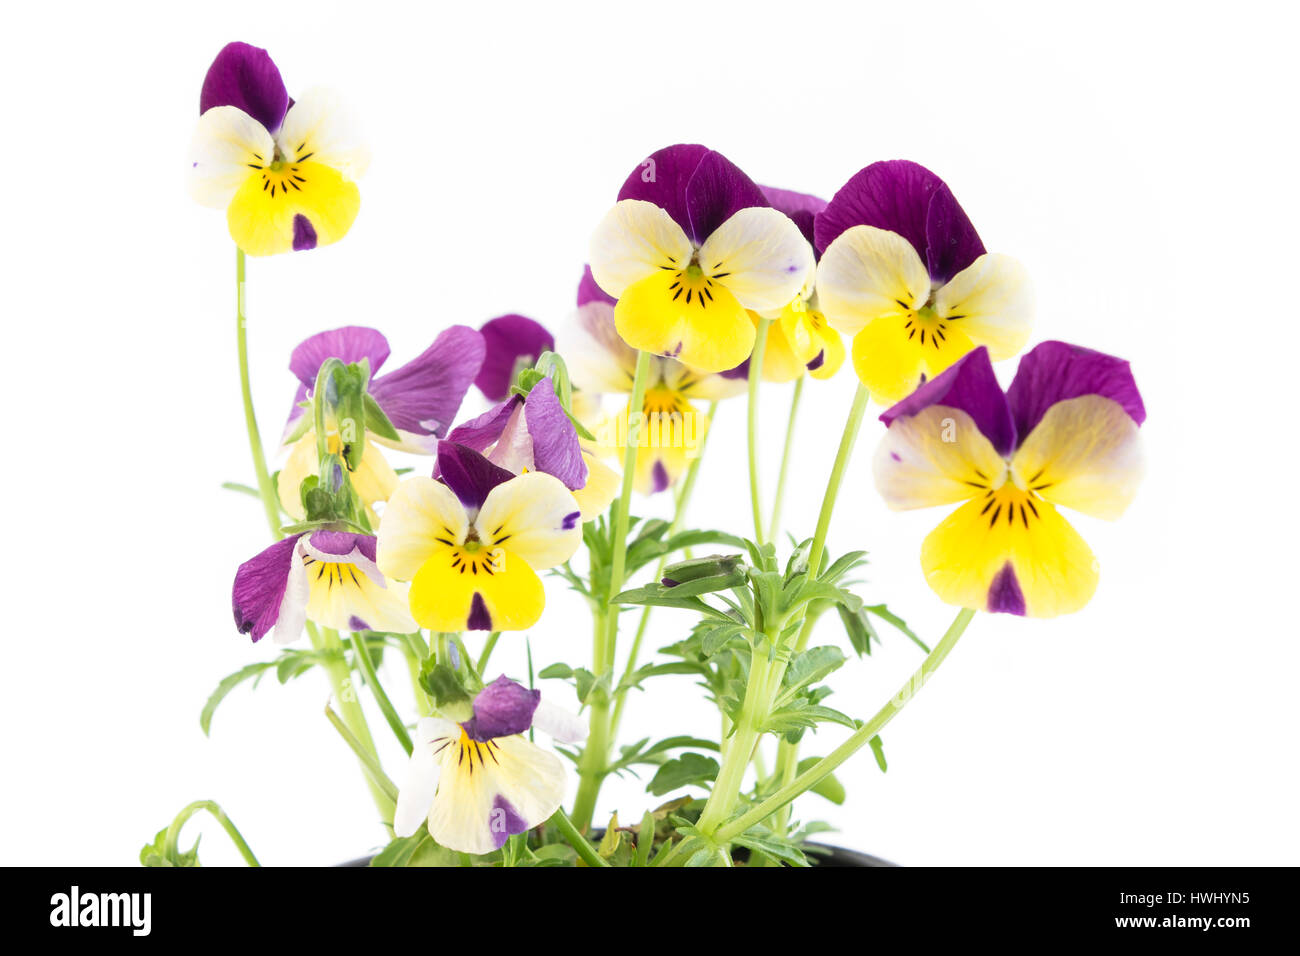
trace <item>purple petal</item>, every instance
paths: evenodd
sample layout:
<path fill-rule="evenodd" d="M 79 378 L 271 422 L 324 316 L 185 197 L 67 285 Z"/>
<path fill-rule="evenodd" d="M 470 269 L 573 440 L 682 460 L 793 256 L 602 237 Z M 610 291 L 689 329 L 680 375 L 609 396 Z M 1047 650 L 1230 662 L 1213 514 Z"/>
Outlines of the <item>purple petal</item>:
<path fill-rule="evenodd" d="M 472 596 L 471 607 L 467 622 L 467 630 L 493 631 L 492 621 L 485 602 L 480 593 L 476 591 Z"/>
<path fill-rule="evenodd" d="M 396 428 L 414 435 L 442 437 L 450 427 L 469 388 L 483 364 L 485 348 L 482 334 L 468 327 L 456 325 L 444 330 L 420 356 L 399 368 L 372 381 L 369 391 Z"/>
<path fill-rule="evenodd" d="M 909 241 L 928 268 L 932 281 L 943 283 L 984 253 L 985 249 L 969 219 L 941 179 L 929 170 L 911 161 L 895 160 L 872 164 L 853 176 L 835 195 L 825 209 L 816 216 L 814 228 L 816 249 L 819 255 L 839 235 L 853 226 L 867 225 L 897 233 Z"/>
<path fill-rule="evenodd" d="M 295 549 L 300 536 L 290 536 L 272 545 L 254 557 L 240 565 L 236 573 L 232 590 L 232 603 L 235 622 L 240 634 L 249 634 L 255 643 L 275 626 L 288 584 L 292 562 L 296 560 Z"/>
<path fill-rule="evenodd" d="M 473 700 L 473 717 L 462 725 L 470 739 L 481 741 L 525 732 L 531 727 L 533 715 L 541 699 L 541 690 L 528 689 L 503 675 L 480 691 Z"/>
<path fill-rule="evenodd" d="M 376 537 L 372 535 L 321 530 L 314 532 L 308 540 L 312 548 L 326 555 L 343 558 L 357 552 L 370 562 L 376 562 Z"/>
<path fill-rule="evenodd" d="M 879 419 L 888 425 L 898 418 L 917 414 L 929 406 L 938 405 L 959 409 L 967 413 L 1000 454 L 1008 456 L 1016 446 L 1016 430 L 1008 401 L 998 383 L 985 347 L 981 346 L 964 356 L 943 372 L 882 414 Z"/>
<path fill-rule="evenodd" d="M 438 443 L 437 456 L 437 468 L 441 479 L 453 492 L 467 510 L 474 511 L 481 507 L 487 496 L 493 488 L 516 476 L 512 472 L 495 465 L 480 453 L 466 446 L 444 440 Z"/>
<path fill-rule="evenodd" d="M 524 357 L 529 365 L 533 365 L 544 351 L 554 351 L 555 344 L 553 336 L 540 323 L 521 315 L 511 314 L 495 318 L 485 323 L 480 330 L 486 346 L 485 356 L 474 383 L 490 401 L 501 401 L 507 397 L 518 361 Z"/>
<path fill-rule="evenodd" d="M 723 378 L 735 380 L 748 380 L 750 364 L 750 359 L 746 358 L 741 364 L 731 369 L 717 373 Z"/>
<path fill-rule="evenodd" d="M 294 251 L 303 251 L 314 249 L 317 244 L 317 234 L 310 220 L 302 214 L 295 214 L 293 221 L 293 240 L 292 247 Z"/>
<path fill-rule="evenodd" d="M 736 166 L 719 153 L 697 144 L 678 144 L 657 151 L 640 164 L 627 178 L 617 198 L 649 201 L 665 209 L 695 244 L 699 245 L 728 218 L 741 209 L 769 205 L 761 189 Z"/>
<path fill-rule="evenodd" d="M 376 329 L 365 327 L 349 326 L 318 333 L 303 341 L 293 350 L 289 365 L 290 369 L 307 391 L 314 387 L 317 374 L 326 360 L 334 357 L 345 364 L 353 364 L 365 359 L 369 360 L 371 375 L 375 374 L 389 357 L 389 346 L 385 337 Z"/>
<path fill-rule="evenodd" d="M 577 303 L 579 308 L 591 302 L 601 302 L 614 305 L 617 300 L 604 291 L 595 281 L 589 265 L 584 265 L 584 272 L 578 288 Z"/>
<path fill-rule="evenodd" d="M 365 621 L 354 615 L 349 617 L 348 628 L 352 631 L 367 631 L 371 629 Z"/>
<path fill-rule="evenodd" d="M 483 452 L 499 440 L 511 416 L 524 400 L 522 396 L 516 395 L 497 405 L 475 418 L 452 429 L 446 437 L 447 441 L 463 445 L 478 452 Z M 440 477 L 435 469 L 434 477 Z"/>
<path fill-rule="evenodd" d="M 524 833 L 531 828 L 508 800 L 502 794 L 497 794 L 494 799 L 493 806 L 489 824 L 494 845 L 499 849 L 504 845 L 509 836 L 516 835 Z"/>
<path fill-rule="evenodd" d="M 531 390 L 525 401 L 524 416 L 528 432 L 532 442 L 533 458 L 536 469 L 555 477 L 571 490 L 578 490 L 586 486 L 588 470 L 583 459 L 576 430 L 556 395 L 550 378 L 543 378 Z"/>
<path fill-rule="evenodd" d="M 226 45 L 218 54 L 209 68 L 203 83 L 200 100 L 200 114 L 218 106 L 234 106 L 258 121 L 272 134 L 278 130 L 289 107 L 290 101 L 279 71 L 265 50 L 240 42 L 233 42 Z"/>
<path fill-rule="evenodd" d="M 816 215 L 827 207 L 827 201 L 812 195 L 762 185 L 761 190 L 770 205 L 789 217 L 798 227 L 810 244 L 814 243 L 814 222 Z"/>
<path fill-rule="evenodd" d="M 1026 612 L 1024 597 L 1013 567 L 1008 561 L 991 582 L 988 598 L 988 612 L 993 613 L 1007 613 L 1024 616 Z"/>
<path fill-rule="evenodd" d="M 1057 402 L 1086 395 L 1096 394 L 1117 401 L 1139 426 L 1146 417 L 1143 403 L 1128 362 L 1103 353 L 1057 341 L 1048 341 L 1037 346 L 1021 359 L 1016 375 L 1006 393 L 1021 441 L 1027 437 L 1049 408 Z"/>
<path fill-rule="evenodd" d="M 655 460 L 652 470 L 652 486 L 651 493 L 659 493 L 667 490 L 671 483 L 670 477 L 661 460 Z"/>

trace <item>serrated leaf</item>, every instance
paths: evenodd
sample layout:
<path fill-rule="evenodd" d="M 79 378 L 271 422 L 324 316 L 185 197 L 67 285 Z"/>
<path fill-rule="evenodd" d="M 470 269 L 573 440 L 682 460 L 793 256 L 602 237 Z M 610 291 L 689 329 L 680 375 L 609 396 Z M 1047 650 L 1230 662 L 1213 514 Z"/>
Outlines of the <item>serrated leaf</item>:
<path fill-rule="evenodd" d="M 692 752 L 686 752 L 679 757 L 662 764 L 646 788 L 652 795 L 659 796 L 688 785 L 710 785 L 716 778 L 719 771 L 719 764 L 715 759 Z"/>

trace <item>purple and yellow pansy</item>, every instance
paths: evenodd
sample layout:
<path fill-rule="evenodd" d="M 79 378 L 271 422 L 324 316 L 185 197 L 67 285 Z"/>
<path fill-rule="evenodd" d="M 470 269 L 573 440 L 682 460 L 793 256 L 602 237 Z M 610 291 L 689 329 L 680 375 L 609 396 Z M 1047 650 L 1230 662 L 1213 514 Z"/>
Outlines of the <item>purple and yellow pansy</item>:
<path fill-rule="evenodd" d="M 237 629 L 257 642 L 270 631 L 276 644 L 286 644 L 299 637 L 307 620 L 338 630 L 370 630 L 409 633 L 417 629 L 409 611 L 406 585 L 388 581 L 376 565 L 376 538 L 370 535 L 323 530 L 285 537 L 238 567 L 232 590 L 233 611 Z"/>
<path fill-rule="evenodd" d="M 880 417 L 889 427 L 875 458 L 875 484 L 891 508 L 901 510 L 964 502 L 922 544 L 922 566 L 927 582 L 944 602 L 974 609 L 1046 618 L 1079 610 L 1091 599 L 1098 582 L 1097 564 L 1089 547 L 1057 510 L 1057 505 L 1105 519 L 1119 518 L 1134 497 L 1143 471 L 1138 430 L 1146 415 L 1127 361 L 1056 341 L 1042 343 L 1024 356 L 1009 390 L 1002 392 L 984 346 L 971 352 Z"/>
<path fill-rule="evenodd" d="M 782 309 L 798 295 L 814 268 L 812 249 L 789 217 L 772 207 L 762 190 L 728 159 L 704 146 L 681 144 L 656 151 L 631 173 L 592 238 L 590 264 L 596 283 L 617 302 L 614 315 L 618 334 L 632 348 L 675 359 L 701 372 L 718 372 L 736 367 L 749 355 L 754 343 L 754 325 L 747 311 L 766 313 Z"/>
<path fill-rule="evenodd" d="M 361 461 L 350 477 L 355 491 L 375 521 L 374 504 L 388 499 L 399 479 L 375 444 L 421 454 L 434 454 L 438 440 L 446 435 L 467 391 L 483 366 L 485 350 L 482 334 L 465 326 L 452 326 L 441 333 L 421 355 L 392 372 L 372 378 L 367 389 L 396 429 L 400 440 L 395 442 L 368 431 Z M 320 468 L 313 419 L 305 414 L 304 402 L 310 399 L 318 372 L 325 361 L 333 357 L 347 364 L 367 361 L 373 377 L 390 356 L 387 339 L 376 329 L 351 326 L 318 333 L 300 343 L 291 354 L 290 368 L 300 383 L 284 434 L 290 453 L 278 476 L 278 491 L 284 511 L 297 520 L 305 517 L 299 494 L 300 483 Z M 345 423 L 329 422 L 328 449 L 337 454 L 348 439 Z"/>
<path fill-rule="evenodd" d="M 709 374 L 692 369 L 672 358 L 651 357 L 643 403 L 638 456 L 634 487 L 641 494 L 661 492 L 675 484 L 699 450 L 709 424 L 708 416 L 695 407 L 694 402 L 725 398 L 745 392 L 744 375 Z M 581 392 L 585 422 L 598 439 L 591 451 L 623 459 L 629 433 L 630 401 L 610 417 L 602 418 L 598 406 L 599 395 L 632 395 L 638 354 L 616 331 L 616 301 L 597 284 L 590 268 L 586 268 L 578 287 L 576 323 L 562 335 L 561 348 L 574 384 Z M 588 455 L 588 463 L 605 471 L 597 480 L 616 486 L 617 474 Z"/>
<path fill-rule="evenodd" d="M 538 470 L 518 475 L 499 466 L 474 449 L 445 440 L 438 445 L 437 478 L 416 477 L 403 480 L 389 498 L 378 527 L 378 565 L 385 575 L 410 584 L 410 610 L 418 625 L 440 633 L 468 630 L 521 630 L 532 626 L 541 617 L 546 593 L 536 572 L 568 561 L 581 542 L 581 512 L 573 495 L 560 479 Z"/>
<path fill-rule="evenodd" d="M 291 100 L 279 71 L 265 50 L 235 41 L 222 49 L 206 73 L 200 98 L 200 119 L 190 147 L 189 185 L 192 197 L 202 205 L 226 210 L 230 235 L 242 251 L 255 257 L 310 249 L 338 241 L 348 232 L 359 211 L 360 197 L 356 182 L 368 166 L 369 154 L 336 94 L 317 87 Z"/>
<path fill-rule="evenodd" d="M 1008 256 L 986 252 L 976 230 L 944 181 L 918 164 L 901 160 L 874 163 L 853 176 L 815 217 L 814 239 L 820 255 L 816 283 L 819 305 L 833 327 L 853 337 L 852 358 L 859 379 L 878 402 L 897 402 L 977 346 L 985 346 L 994 361 L 1016 354 L 1028 340 L 1032 318 L 1032 293 L 1023 267 Z"/>
<path fill-rule="evenodd" d="M 565 792 L 565 773 L 558 757 L 528 740 L 525 734 L 535 727 L 562 743 L 576 743 L 587 736 L 583 721 L 542 699 L 542 694 L 503 676 L 482 689 L 473 699 L 473 717 L 461 723 L 439 718 L 423 718 L 418 722 L 415 741 L 394 813 L 394 832 L 399 838 L 413 835 L 423 823 L 437 844 L 461 853 L 484 854 L 500 849 L 511 835 L 521 834 L 543 823 L 559 808 Z"/>

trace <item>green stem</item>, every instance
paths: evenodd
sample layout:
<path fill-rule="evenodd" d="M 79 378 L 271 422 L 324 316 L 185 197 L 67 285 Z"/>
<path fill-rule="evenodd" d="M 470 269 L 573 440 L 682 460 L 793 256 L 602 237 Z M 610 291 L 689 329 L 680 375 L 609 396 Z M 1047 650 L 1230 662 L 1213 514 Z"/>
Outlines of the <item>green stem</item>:
<path fill-rule="evenodd" d="M 595 848 L 581 833 L 561 808 L 551 817 L 549 822 L 554 825 L 575 850 L 580 858 L 591 867 L 609 867 L 609 863 L 599 856 Z"/>
<path fill-rule="evenodd" d="M 423 641 L 419 634 L 403 635 L 402 651 L 406 660 L 417 711 L 421 717 L 432 716 L 432 703 L 420 683 L 419 677 L 422 664 L 428 653 L 427 648 L 423 646 Z"/>
<path fill-rule="evenodd" d="M 479 659 L 476 669 L 480 675 L 486 672 L 486 666 L 497 643 L 501 632 L 490 632 L 485 642 L 484 647 Z"/>
<path fill-rule="evenodd" d="M 758 395 L 768 330 L 771 319 L 759 318 L 754 347 L 749 361 L 748 384 L 747 436 L 749 480 L 755 539 L 761 546 L 765 541 L 765 536 L 759 480 L 759 470 L 757 456 L 757 433 Z"/>
<path fill-rule="evenodd" d="M 961 637 L 976 612 L 972 609 L 961 609 L 943 637 L 912 676 L 876 714 L 837 748 L 776 792 L 734 820 L 718 828 L 712 835 L 717 843 L 726 843 L 788 804 L 836 769 L 880 732 L 914 697 L 938 668 Z"/>
<path fill-rule="evenodd" d="M 281 523 L 278 497 L 269 475 L 253 405 L 249 370 L 245 310 L 245 255 L 242 249 L 236 247 L 237 317 L 237 346 L 242 400 L 249 445 L 259 492 L 272 536 L 277 540 L 281 537 Z"/>
<path fill-rule="evenodd" d="M 769 540 L 776 541 L 780 532 L 787 473 L 796 425 L 798 411 L 806 375 L 800 375 L 795 384 L 791 402 L 788 422 L 772 511 Z"/>
<path fill-rule="evenodd" d="M 409 757 L 414 746 L 404 724 L 398 715 L 380 682 L 369 653 L 360 632 L 351 632 L 350 641 L 354 655 L 374 698 L 390 727 Z"/>
<path fill-rule="evenodd" d="M 390 807 L 395 805 L 398 794 L 397 788 L 384 772 L 376 759 L 356 737 L 334 710 L 327 703 L 324 714 L 338 732 L 344 741 L 354 752 L 374 785 L 390 803 Z M 390 820 L 392 815 L 391 807 L 387 812 Z"/>
<path fill-rule="evenodd" d="M 169 861 L 177 858 L 180 833 L 185 823 L 195 814 L 205 810 L 217 820 L 248 865 L 254 867 L 261 865 L 240 832 L 218 804 L 207 799 L 194 802 L 183 808 L 168 828 L 164 843 L 164 857 Z"/>
<path fill-rule="evenodd" d="M 717 778 L 697 824 L 700 831 L 708 837 L 732 814 L 738 798 L 744 776 L 751 763 L 755 746 L 759 738 L 769 702 L 769 676 L 773 668 L 764 642 L 754 648 L 745 696 Z"/>
<path fill-rule="evenodd" d="M 596 597 L 595 626 L 593 638 L 593 671 L 598 679 L 612 673 L 617 645 L 619 607 L 611 601 L 622 590 L 626 564 L 626 541 L 628 532 L 630 500 L 634 484 L 644 411 L 644 401 L 649 375 L 651 354 L 642 350 L 638 356 L 629 408 L 621 490 L 613 506 L 610 542 L 611 562 L 607 593 Z M 604 776 L 610 737 L 610 694 L 604 690 L 595 692 L 590 702 L 589 733 L 579 766 L 580 779 L 573 815 L 579 828 L 586 829 L 590 824 L 597 794 Z"/>

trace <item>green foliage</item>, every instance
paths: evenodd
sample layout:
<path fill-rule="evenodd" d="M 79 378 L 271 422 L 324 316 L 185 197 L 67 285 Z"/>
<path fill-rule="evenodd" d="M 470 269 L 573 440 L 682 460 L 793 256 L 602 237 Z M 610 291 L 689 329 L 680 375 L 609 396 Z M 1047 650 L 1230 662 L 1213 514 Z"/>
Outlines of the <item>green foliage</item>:
<path fill-rule="evenodd" d="M 198 848 L 201 837 L 197 838 L 193 847 L 187 851 L 178 850 L 170 856 L 166 853 L 166 839 L 169 828 L 164 826 L 156 835 L 153 841 L 144 845 L 139 854 L 140 864 L 147 867 L 199 867 Z"/>
<path fill-rule="evenodd" d="M 696 785 L 708 789 L 718 774 L 719 765 L 716 759 L 692 752 L 687 752 L 678 757 L 667 761 L 662 764 L 646 788 L 651 794 L 659 796 L 685 786 Z"/>

